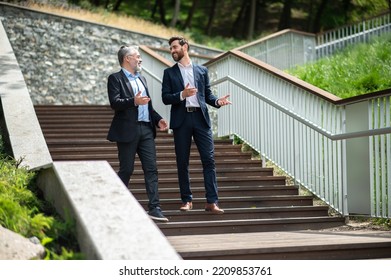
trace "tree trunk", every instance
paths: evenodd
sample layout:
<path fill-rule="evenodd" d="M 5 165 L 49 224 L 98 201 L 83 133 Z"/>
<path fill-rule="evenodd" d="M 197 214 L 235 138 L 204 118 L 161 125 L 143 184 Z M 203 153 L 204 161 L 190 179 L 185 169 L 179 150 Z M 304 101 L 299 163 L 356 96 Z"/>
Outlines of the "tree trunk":
<path fill-rule="evenodd" d="M 119 6 L 120 6 L 123 0 L 117 0 L 114 5 L 113 7 L 113 11 L 118 11 L 119 10 Z"/>
<path fill-rule="evenodd" d="M 326 7 L 328 3 L 328 1 L 326 0 L 322 0 L 320 5 L 317 11 L 314 22 L 313 29 L 312 33 L 316 33 L 320 32 L 321 28 L 321 18 Z"/>
<path fill-rule="evenodd" d="M 110 5 L 110 0 L 106 0 L 105 3 L 105 9 L 108 9 L 109 3 Z"/>
<path fill-rule="evenodd" d="M 266 0 L 258 0 L 256 6 L 257 4 L 256 11 L 255 20 L 254 33 L 258 33 L 256 34 L 262 33 L 263 29 L 264 31 L 268 20 L 267 14 L 268 14 Z"/>
<path fill-rule="evenodd" d="M 237 35 L 235 31 L 237 31 L 239 27 L 239 24 L 241 20 L 246 9 L 247 3 L 248 3 L 247 0 L 243 0 L 242 3 L 241 7 L 236 19 L 233 24 L 231 30 L 231 35 L 232 37 L 236 37 Z M 238 36 L 241 38 L 243 38 L 243 36 Z"/>
<path fill-rule="evenodd" d="M 306 26 L 306 30 L 307 32 L 311 32 L 313 30 L 312 27 L 313 20 L 314 16 L 313 15 L 314 11 L 313 6 L 314 8 L 314 0 L 311 0 L 309 1 L 308 10 L 309 11 L 308 14 Z"/>
<path fill-rule="evenodd" d="M 210 36 L 213 22 L 215 15 L 217 3 L 217 0 L 212 0 L 212 4 L 209 15 L 208 22 L 206 28 L 206 33 L 209 37 Z"/>
<path fill-rule="evenodd" d="M 283 9 L 281 14 L 279 23 L 278 30 L 281 30 L 286 29 L 291 27 L 291 12 L 292 0 L 285 0 L 284 3 Z"/>
<path fill-rule="evenodd" d="M 255 17 L 256 13 L 256 0 L 251 0 L 250 11 L 250 17 L 248 25 L 248 28 L 247 39 L 250 40 L 253 38 L 254 34 Z"/>
<path fill-rule="evenodd" d="M 343 3 L 344 20 L 345 25 L 349 20 L 349 11 L 351 4 L 351 0 L 344 0 Z"/>
<path fill-rule="evenodd" d="M 152 6 L 151 13 L 151 19 L 154 20 L 155 14 L 157 10 L 157 5 L 158 7 L 157 2 L 158 1 L 154 1 L 153 8 Z"/>
<path fill-rule="evenodd" d="M 192 6 L 190 10 L 189 11 L 187 19 L 184 26 L 184 29 L 191 28 L 192 23 L 192 19 L 195 11 L 197 7 L 199 0 L 193 0 L 192 2 Z"/>
<path fill-rule="evenodd" d="M 160 21 L 163 25 L 167 26 L 167 22 L 165 18 L 165 11 L 164 4 L 163 0 L 156 0 L 154 6 L 152 16 L 153 17 L 155 13 L 157 7 L 159 7 Z"/>
<path fill-rule="evenodd" d="M 170 27 L 175 27 L 177 23 L 179 15 L 180 9 L 180 0 L 175 0 L 174 12 L 173 15 L 170 25 Z"/>

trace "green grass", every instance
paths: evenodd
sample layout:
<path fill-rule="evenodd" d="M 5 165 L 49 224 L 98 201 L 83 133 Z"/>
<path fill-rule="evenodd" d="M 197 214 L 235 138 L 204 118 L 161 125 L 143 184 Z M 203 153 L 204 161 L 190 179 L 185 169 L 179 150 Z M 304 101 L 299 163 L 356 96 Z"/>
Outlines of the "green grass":
<path fill-rule="evenodd" d="M 24 167 L 20 167 L 20 162 L 16 161 L 4 153 L 4 149 L 2 139 L 0 134 L 0 225 L 27 238 L 33 237 L 37 237 L 45 248 L 46 254 L 45 259 L 57 260 L 70 259 L 82 259 L 83 257 L 79 251 L 77 242 L 75 238 L 75 227 L 74 223 L 70 218 L 65 221 L 58 216 L 55 211 L 49 203 L 42 199 L 42 195 L 36 186 L 35 181 L 37 174 L 28 170 Z"/>
<path fill-rule="evenodd" d="M 287 72 L 309 83 L 327 91 L 341 98 L 347 98 L 391 88 L 391 35 L 387 35 L 376 39 L 368 43 L 364 43 L 349 47 L 342 51 L 332 56 L 318 60 L 314 63 L 297 67 L 288 71 Z"/>

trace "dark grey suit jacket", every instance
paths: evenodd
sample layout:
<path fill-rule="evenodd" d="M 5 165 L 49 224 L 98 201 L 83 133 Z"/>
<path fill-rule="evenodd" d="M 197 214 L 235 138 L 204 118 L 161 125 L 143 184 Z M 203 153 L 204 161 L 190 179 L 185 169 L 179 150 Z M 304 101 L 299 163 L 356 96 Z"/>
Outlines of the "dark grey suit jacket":
<path fill-rule="evenodd" d="M 129 81 L 124 72 L 121 69 L 120 71 L 112 74 L 108 78 L 107 88 L 111 108 L 115 111 L 114 115 L 107 137 L 108 141 L 119 142 L 131 142 L 134 138 L 138 130 L 136 128 L 138 117 L 138 107 L 134 103 L 134 98 L 135 94 L 133 91 Z M 151 100 L 148 104 L 151 126 L 153 129 L 154 135 L 156 138 L 156 127 L 158 123 L 162 118 L 153 108 Z M 148 90 L 147 83 L 145 77 L 140 76 L 140 79 L 146 90 L 146 94 L 150 97 Z"/>

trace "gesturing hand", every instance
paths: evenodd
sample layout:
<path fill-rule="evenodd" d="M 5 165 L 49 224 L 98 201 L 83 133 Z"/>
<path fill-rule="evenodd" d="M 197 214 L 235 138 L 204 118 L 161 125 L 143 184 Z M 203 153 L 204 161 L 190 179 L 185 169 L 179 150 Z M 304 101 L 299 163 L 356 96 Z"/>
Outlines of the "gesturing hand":
<path fill-rule="evenodd" d="M 197 92 L 197 88 L 193 87 L 190 87 L 189 83 L 188 83 L 185 88 L 182 92 L 182 97 L 184 98 L 192 96 L 196 94 Z"/>
<path fill-rule="evenodd" d="M 224 106 L 230 104 L 232 104 L 232 102 L 228 100 L 228 97 L 231 95 L 228 95 L 230 94 L 226 95 L 218 99 L 217 104 L 220 106 Z"/>
<path fill-rule="evenodd" d="M 137 105 L 143 105 L 148 104 L 148 103 L 150 100 L 151 99 L 147 96 L 141 96 L 142 91 L 140 91 L 135 95 L 134 102 Z"/>

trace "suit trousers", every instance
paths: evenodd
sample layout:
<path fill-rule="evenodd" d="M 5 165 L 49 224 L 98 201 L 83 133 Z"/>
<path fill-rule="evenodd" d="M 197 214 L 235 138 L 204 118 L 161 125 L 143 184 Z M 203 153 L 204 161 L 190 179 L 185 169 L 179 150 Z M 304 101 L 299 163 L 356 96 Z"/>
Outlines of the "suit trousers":
<path fill-rule="evenodd" d="M 144 176 L 146 191 L 149 201 L 148 205 L 149 211 L 160 206 L 158 190 L 158 173 L 156 159 L 156 148 L 152 128 L 149 124 L 139 123 L 136 128 L 137 130 L 137 137 L 131 142 L 117 142 L 118 154 L 120 165 L 118 175 L 125 185 L 130 189 L 129 182 L 134 170 L 135 155 L 137 153 L 141 162 Z"/>
<path fill-rule="evenodd" d="M 189 161 L 192 138 L 193 138 L 199 152 L 202 164 L 205 190 L 205 196 L 208 203 L 217 203 L 218 199 L 218 192 L 214 154 L 214 145 L 212 131 L 210 127 L 206 123 L 200 109 L 194 112 L 187 112 L 184 120 L 182 124 L 179 128 L 173 129 L 178 175 L 179 184 L 182 202 L 190 202 L 193 198 L 191 187 L 189 171 Z"/>

